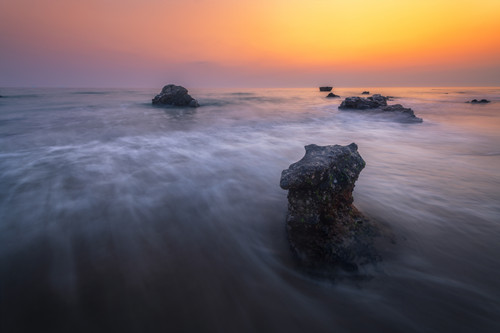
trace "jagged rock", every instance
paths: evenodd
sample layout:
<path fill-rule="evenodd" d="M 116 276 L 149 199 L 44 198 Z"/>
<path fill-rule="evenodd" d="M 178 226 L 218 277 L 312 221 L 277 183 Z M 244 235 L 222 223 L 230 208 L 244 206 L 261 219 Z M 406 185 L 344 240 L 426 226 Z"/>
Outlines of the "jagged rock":
<path fill-rule="evenodd" d="M 160 94 L 156 95 L 152 100 L 152 104 L 156 105 L 161 104 L 166 105 L 181 106 L 198 107 L 199 105 L 198 101 L 190 96 L 187 89 L 181 86 L 171 84 L 164 86 Z"/>
<path fill-rule="evenodd" d="M 321 86 L 323 87 L 319 87 L 319 90 L 323 92 L 325 91 L 328 92 L 332 90 L 334 88 L 330 86 Z"/>
<path fill-rule="evenodd" d="M 414 111 L 410 108 L 405 108 L 400 104 L 397 104 L 393 105 L 389 105 L 385 107 L 384 107 L 380 110 L 387 112 L 393 112 L 398 113 L 407 117 L 407 120 L 410 120 L 416 122 L 420 122 L 424 121 L 420 118 L 415 116 Z"/>
<path fill-rule="evenodd" d="M 330 98 L 339 98 L 340 96 L 333 93 L 330 93 L 325 97 Z"/>
<path fill-rule="evenodd" d="M 363 91 L 362 94 L 364 95 L 368 95 L 371 93 L 368 91 Z"/>
<path fill-rule="evenodd" d="M 377 261 L 379 257 L 373 245 L 373 239 L 377 234 L 377 228 L 352 205 L 353 201 L 352 193 L 360 172 L 365 166 L 365 162 L 359 154 L 355 142 L 347 146 L 334 145 L 330 146 L 319 146 L 312 144 L 305 147 L 306 153 L 303 158 L 282 172 L 280 185 L 283 189 L 288 190 L 288 211 L 286 223 L 289 242 L 293 251 L 301 265 L 308 269 L 315 270 L 319 269 L 342 268 L 349 271 L 354 271 L 362 264 Z"/>
<path fill-rule="evenodd" d="M 477 100 L 478 99 L 474 99 L 466 103 L 479 104 L 483 104 L 490 103 L 490 101 L 485 99 Z"/>
<path fill-rule="evenodd" d="M 378 108 L 378 107 L 387 106 L 387 100 L 388 98 L 379 94 L 374 94 L 373 96 L 366 98 L 359 97 L 355 96 L 356 97 L 348 97 L 343 101 L 339 107 L 339 109 L 358 109 L 358 110 Z"/>

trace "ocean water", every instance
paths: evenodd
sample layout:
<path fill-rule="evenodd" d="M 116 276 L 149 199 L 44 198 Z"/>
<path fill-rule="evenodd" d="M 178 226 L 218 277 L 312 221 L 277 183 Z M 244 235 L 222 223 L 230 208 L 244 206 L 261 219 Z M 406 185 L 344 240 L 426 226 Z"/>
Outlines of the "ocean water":
<path fill-rule="evenodd" d="M 150 100 L 161 89 L 2 89 L 0 100 L 0 332 L 431 332 L 500 332 L 500 88 L 370 88 L 371 92 L 395 97 L 393 102 L 412 108 L 424 121 L 420 124 L 402 123 L 390 117 L 339 111 L 340 99 L 328 99 L 316 89 L 193 89 L 189 92 L 203 104 L 197 109 L 152 107 Z M 279 187 L 281 171 L 304 156 L 304 145 L 348 144 L 355 142 L 367 164 L 355 186 L 354 204 L 368 217 L 381 223 L 392 233 L 395 242 L 384 246 L 384 259 L 375 267 L 364 268 L 366 279 L 319 280 L 302 273 L 295 265 L 288 246 L 285 229 L 287 193 Z M 358 96 L 364 89 L 334 89 L 341 97 Z M 492 103 L 477 106 L 465 102 L 474 98 L 488 98 Z"/>

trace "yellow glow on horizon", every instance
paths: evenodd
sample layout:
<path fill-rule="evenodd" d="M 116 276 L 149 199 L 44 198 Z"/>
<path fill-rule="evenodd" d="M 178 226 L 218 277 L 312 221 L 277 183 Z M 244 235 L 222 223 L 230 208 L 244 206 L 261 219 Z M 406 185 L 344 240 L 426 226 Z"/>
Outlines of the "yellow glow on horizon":
<path fill-rule="evenodd" d="M 4 0 L 0 6 L 0 41 L 25 44 L 35 49 L 50 49 L 54 53 L 71 51 L 111 59 L 120 54 L 134 55 L 140 61 L 155 63 L 177 63 L 204 62 L 243 67 L 332 69 L 405 67 L 418 65 L 437 66 L 463 66 L 471 62 L 487 62 L 500 66 L 500 0 L 344 0 L 257 0 L 250 2 L 227 0 L 144 1 L 134 0 L 121 1 L 115 0 Z"/>
<path fill-rule="evenodd" d="M 350 2 L 330 1 L 321 1 L 306 3 L 302 1 L 290 1 L 288 6 L 281 6 L 268 39 L 270 43 L 279 46 L 274 48 L 275 56 L 291 63 L 308 62 L 306 63 L 335 64 L 362 63 L 380 65 L 410 61 L 438 62 L 456 61 L 452 57 L 470 57 L 471 53 L 482 53 L 478 56 L 489 57 L 490 51 L 500 56 L 500 1 L 450 1 L 446 0 L 422 1 L 387 0 L 383 1 L 367 1 L 355 0 Z"/>

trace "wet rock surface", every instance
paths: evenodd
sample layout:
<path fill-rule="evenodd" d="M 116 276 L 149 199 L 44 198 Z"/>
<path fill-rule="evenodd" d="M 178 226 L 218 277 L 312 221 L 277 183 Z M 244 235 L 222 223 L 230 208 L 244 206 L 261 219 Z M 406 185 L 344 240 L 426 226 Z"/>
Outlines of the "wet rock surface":
<path fill-rule="evenodd" d="M 306 153 L 303 158 L 282 172 L 280 185 L 283 189 L 288 190 L 288 211 L 286 223 L 289 242 L 292 250 L 301 266 L 312 272 L 335 270 L 356 271 L 360 265 L 377 262 L 380 258 L 374 246 L 374 239 L 378 234 L 377 228 L 354 207 L 352 194 L 355 182 L 361 171 L 365 166 L 365 162 L 358 152 L 357 144 L 353 143 L 347 146 L 334 145 L 328 146 L 319 146 L 312 144 L 305 147 Z"/>
<path fill-rule="evenodd" d="M 323 87 L 319 87 L 319 90 L 323 92 L 328 92 L 332 90 L 334 88 L 330 86 L 321 86 Z"/>
<path fill-rule="evenodd" d="M 152 105 L 165 105 L 180 106 L 199 107 L 198 101 L 190 96 L 187 89 L 181 86 L 173 85 L 174 84 L 169 84 L 164 86 L 161 92 L 152 99 Z"/>
<path fill-rule="evenodd" d="M 416 117 L 413 110 L 410 108 L 406 108 L 399 104 L 391 105 L 387 105 L 387 101 L 392 97 L 387 96 L 383 96 L 379 94 L 375 94 L 372 96 L 367 98 L 359 97 L 348 97 L 343 101 L 339 107 L 339 109 L 344 110 L 367 110 L 375 112 L 390 113 L 396 115 L 399 120 L 403 122 L 412 122 L 419 123 L 423 121 L 422 118 Z"/>

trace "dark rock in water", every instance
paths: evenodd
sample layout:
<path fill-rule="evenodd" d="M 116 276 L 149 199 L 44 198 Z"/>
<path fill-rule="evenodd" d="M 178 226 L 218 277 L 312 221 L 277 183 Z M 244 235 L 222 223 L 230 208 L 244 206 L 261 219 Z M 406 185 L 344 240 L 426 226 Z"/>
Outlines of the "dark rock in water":
<path fill-rule="evenodd" d="M 333 88 L 334 87 L 326 86 L 322 86 L 324 87 L 319 87 L 319 90 L 323 92 L 324 91 L 328 92 L 332 90 Z"/>
<path fill-rule="evenodd" d="M 399 104 L 391 105 L 387 106 L 387 101 L 391 97 L 382 96 L 379 94 L 375 94 L 371 97 L 365 98 L 354 96 L 356 97 L 348 97 L 343 101 L 339 107 L 339 109 L 344 110 L 368 110 L 376 112 L 392 112 L 396 115 L 402 116 L 404 117 L 400 117 L 403 122 L 420 122 L 424 121 L 420 118 L 416 117 L 413 110 L 409 108 L 405 108 Z"/>
<path fill-rule="evenodd" d="M 282 172 L 280 185 L 283 189 L 288 190 L 288 204 L 287 227 L 288 237 L 292 250 L 302 266 L 313 271 L 341 268 L 348 271 L 356 271 L 359 265 L 376 261 L 380 259 L 373 245 L 373 239 L 378 233 L 377 228 L 352 205 L 354 184 L 365 165 L 364 161 L 357 151 L 357 145 L 353 143 L 347 146 L 334 145 L 330 146 L 319 146 L 312 144 L 305 147 L 306 153 L 303 158 Z"/>
<path fill-rule="evenodd" d="M 408 120 L 415 122 L 420 122 L 424 121 L 420 118 L 415 116 L 414 111 L 410 108 L 405 108 L 400 104 L 397 104 L 393 105 L 389 105 L 385 107 L 384 107 L 380 110 L 387 112 L 393 112 L 398 113 L 407 117 L 407 121 Z"/>
<path fill-rule="evenodd" d="M 160 94 L 156 95 L 152 101 L 152 104 L 157 105 L 166 105 L 181 106 L 198 107 L 199 103 L 193 98 L 188 94 L 188 90 L 184 87 L 171 84 L 164 86 Z"/>
<path fill-rule="evenodd" d="M 339 98 L 340 96 L 333 93 L 330 93 L 325 97 L 330 98 Z"/>
<path fill-rule="evenodd" d="M 339 109 L 356 109 L 360 110 L 367 109 L 372 109 L 384 106 L 387 106 L 387 102 L 388 98 L 380 95 L 381 94 L 374 94 L 373 96 L 366 98 L 359 97 L 355 96 L 356 97 L 348 97 L 343 101 L 339 107 Z"/>
<path fill-rule="evenodd" d="M 490 101 L 485 99 L 477 100 L 478 99 L 474 99 L 471 101 L 466 103 L 479 104 L 483 104 L 490 103 Z"/>
<path fill-rule="evenodd" d="M 368 91 L 363 91 L 362 94 L 364 95 L 368 95 L 371 93 Z"/>

